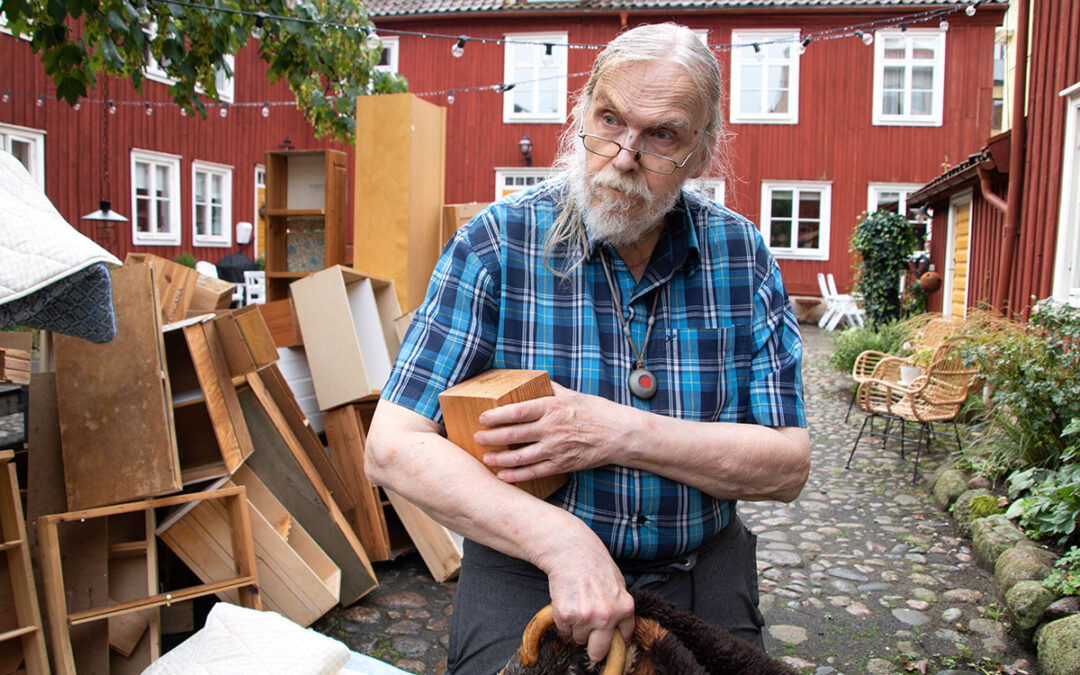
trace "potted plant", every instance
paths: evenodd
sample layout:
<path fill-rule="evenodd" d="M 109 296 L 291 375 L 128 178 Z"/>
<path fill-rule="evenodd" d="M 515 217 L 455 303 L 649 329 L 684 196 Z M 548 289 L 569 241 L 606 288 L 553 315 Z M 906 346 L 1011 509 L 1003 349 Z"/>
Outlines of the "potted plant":
<path fill-rule="evenodd" d="M 924 370 L 929 367 L 934 351 L 931 347 L 920 347 L 915 349 L 908 358 L 909 364 L 900 366 L 900 383 L 905 386 L 910 386 L 915 379 L 923 374 Z"/>

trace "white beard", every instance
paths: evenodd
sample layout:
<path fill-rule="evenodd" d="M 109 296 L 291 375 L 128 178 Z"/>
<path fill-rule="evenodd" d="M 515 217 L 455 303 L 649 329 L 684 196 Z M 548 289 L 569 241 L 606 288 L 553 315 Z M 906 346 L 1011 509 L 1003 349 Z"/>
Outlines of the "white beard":
<path fill-rule="evenodd" d="M 677 188 L 667 195 L 655 195 L 642 183 L 607 166 L 590 178 L 585 174 L 585 149 L 580 147 L 570 163 L 568 183 L 572 202 L 580 211 L 588 235 L 593 241 L 617 248 L 637 243 L 647 234 L 661 225 L 666 214 L 672 210 L 680 192 Z M 612 189 L 619 194 L 610 194 Z"/>

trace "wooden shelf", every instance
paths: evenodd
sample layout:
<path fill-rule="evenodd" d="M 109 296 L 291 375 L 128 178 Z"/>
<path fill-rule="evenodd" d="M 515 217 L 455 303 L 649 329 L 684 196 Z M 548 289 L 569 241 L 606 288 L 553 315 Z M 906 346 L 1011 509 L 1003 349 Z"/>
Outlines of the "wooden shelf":
<path fill-rule="evenodd" d="M 308 276 L 311 272 L 300 272 L 278 271 L 274 271 L 272 272 L 267 272 L 266 275 L 268 279 L 299 279 Z"/>

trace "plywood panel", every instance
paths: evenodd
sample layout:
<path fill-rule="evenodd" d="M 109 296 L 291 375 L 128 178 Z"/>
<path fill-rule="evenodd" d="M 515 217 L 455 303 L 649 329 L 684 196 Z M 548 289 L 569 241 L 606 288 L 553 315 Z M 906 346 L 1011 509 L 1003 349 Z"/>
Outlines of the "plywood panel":
<path fill-rule="evenodd" d="M 167 373 L 164 367 L 163 346 L 149 267 L 135 263 L 111 271 L 118 334 L 112 341 L 100 345 L 64 335 L 55 335 L 57 390 L 68 508 L 79 509 L 169 493 L 181 489 L 180 473 Z"/>

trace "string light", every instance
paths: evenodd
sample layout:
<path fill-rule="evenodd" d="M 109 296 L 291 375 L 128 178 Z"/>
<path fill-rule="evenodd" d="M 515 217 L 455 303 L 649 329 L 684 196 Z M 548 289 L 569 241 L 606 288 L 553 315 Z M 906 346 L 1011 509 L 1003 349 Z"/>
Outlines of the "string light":
<path fill-rule="evenodd" d="M 228 114 L 228 105 L 223 103 L 219 106 L 219 114 L 221 118 L 226 118 Z"/>
<path fill-rule="evenodd" d="M 973 2 L 965 7 L 964 11 L 967 16 L 971 17 L 975 15 L 978 2 Z"/>
<path fill-rule="evenodd" d="M 115 115 L 117 110 L 115 103 L 111 100 L 109 100 L 108 103 L 108 111 L 110 115 Z"/>
<path fill-rule="evenodd" d="M 455 97 L 453 91 L 451 91 L 447 96 L 447 104 L 452 106 L 455 102 Z"/>
<path fill-rule="evenodd" d="M 261 40 L 265 34 L 264 25 L 266 17 L 266 13 L 260 13 L 256 15 L 255 22 L 250 32 L 251 37 L 256 40 Z"/>
<path fill-rule="evenodd" d="M 466 41 L 466 37 L 460 36 L 457 41 L 451 48 L 451 54 L 456 58 L 461 58 L 464 53 L 464 49 Z"/>
<path fill-rule="evenodd" d="M 809 45 L 813 42 L 811 37 L 805 37 L 801 42 L 799 46 L 798 51 L 800 55 L 804 53 Z"/>
<path fill-rule="evenodd" d="M 945 19 L 943 17 L 939 23 L 939 30 L 946 32 L 949 30 L 949 22 Z"/>
<path fill-rule="evenodd" d="M 41 108 L 44 104 L 44 97 L 45 96 L 39 95 L 36 100 L 36 106 Z"/>
<path fill-rule="evenodd" d="M 150 104 L 151 103 L 146 103 L 145 106 L 145 112 L 147 116 L 152 116 L 153 114 L 153 110 Z"/>
<path fill-rule="evenodd" d="M 72 106 L 73 110 L 77 112 L 81 110 L 81 103 L 80 101 L 76 101 Z"/>
<path fill-rule="evenodd" d="M 187 113 L 187 109 L 181 106 L 180 109 L 180 115 L 183 117 L 187 117 L 188 111 Z"/>
<path fill-rule="evenodd" d="M 4 104 L 5 103 L 9 102 L 10 98 L 10 92 L 6 90 L 5 90 L 1 96 L 0 94 L 0 102 L 1 100 Z"/>
<path fill-rule="evenodd" d="M 553 55 L 553 46 L 550 42 L 545 45 L 545 53 L 541 60 L 543 66 L 550 67 L 555 65 L 555 59 Z"/>
<path fill-rule="evenodd" d="M 381 37 L 377 34 L 373 28 L 369 27 L 365 27 L 366 39 L 367 48 L 374 50 L 380 49 L 382 45 Z"/>
<path fill-rule="evenodd" d="M 261 109 L 261 116 L 264 118 L 268 118 L 270 113 L 269 105 L 265 103 L 264 103 Z"/>

